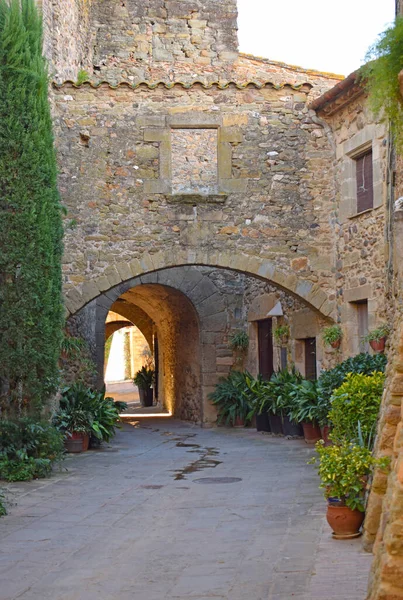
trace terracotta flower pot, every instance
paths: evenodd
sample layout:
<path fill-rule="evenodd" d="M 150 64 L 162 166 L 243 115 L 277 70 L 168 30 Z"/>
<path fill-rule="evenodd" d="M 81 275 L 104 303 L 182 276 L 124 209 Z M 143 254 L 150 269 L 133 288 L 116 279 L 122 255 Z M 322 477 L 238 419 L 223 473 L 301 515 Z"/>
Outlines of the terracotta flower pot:
<path fill-rule="evenodd" d="M 330 428 L 328 425 L 324 425 L 326 426 L 320 427 L 321 435 L 321 436 L 325 443 L 325 446 L 328 446 L 332 444 L 331 440 L 329 438 Z"/>
<path fill-rule="evenodd" d="M 64 443 L 66 451 L 70 453 L 79 453 L 87 451 L 89 446 L 89 441 L 90 437 L 88 434 L 81 432 L 73 432 L 69 434 Z"/>
<path fill-rule="evenodd" d="M 381 353 L 385 350 L 386 339 L 385 337 L 378 340 L 370 340 L 369 344 L 374 351 L 374 352 Z"/>
<path fill-rule="evenodd" d="M 330 343 L 330 346 L 335 349 L 339 349 L 341 345 L 341 338 Z"/>
<path fill-rule="evenodd" d="M 364 519 L 365 513 L 358 510 L 353 510 L 348 507 L 343 505 L 339 502 L 329 502 L 326 517 L 329 524 L 333 531 L 333 537 L 336 539 L 349 539 L 357 537 L 361 535 L 360 529 Z"/>
<path fill-rule="evenodd" d="M 245 426 L 245 422 L 243 418 L 239 417 L 236 417 L 233 424 L 233 427 L 237 427 L 238 428 L 243 427 Z"/>
<path fill-rule="evenodd" d="M 305 442 L 309 444 L 314 444 L 321 439 L 321 432 L 319 427 L 317 423 L 313 423 L 303 422 L 302 425 L 304 436 Z"/>

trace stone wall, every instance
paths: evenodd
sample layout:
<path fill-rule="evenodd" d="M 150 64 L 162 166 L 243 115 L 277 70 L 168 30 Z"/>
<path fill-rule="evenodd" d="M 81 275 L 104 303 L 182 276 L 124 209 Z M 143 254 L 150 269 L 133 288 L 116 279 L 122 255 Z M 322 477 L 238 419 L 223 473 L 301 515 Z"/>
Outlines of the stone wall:
<path fill-rule="evenodd" d="M 270 273 L 269 278 L 324 309 L 325 314 L 330 314 L 335 297 L 334 267 L 336 263 L 334 230 L 329 215 L 334 205 L 332 150 L 325 128 L 306 107 L 308 88 L 293 89 L 291 85 L 279 91 L 273 87 L 238 89 L 234 86 L 223 90 L 214 87 L 206 89 L 198 83 L 188 90 L 179 85 L 168 91 L 163 85 L 153 90 L 145 85 L 133 90 L 124 85 L 112 90 L 106 83 L 95 89 L 88 84 L 77 87 L 67 84 L 54 90 L 56 140 L 60 163 L 60 191 L 68 212 L 67 220 L 74 220 L 77 227 L 66 233 L 63 271 L 68 310 L 72 312 L 80 308 L 77 294 L 82 296 L 81 306 L 113 284 L 148 270 L 189 262 L 229 267 L 228 258 L 245 257 L 243 271 Z M 202 130 L 214 128 L 218 136 L 218 194 L 196 197 L 172 193 L 171 132 L 178 127 Z M 197 258 L 193 251 L 203 253 L 204 259 Z M 146 252 L 150 257 L 150 266 L 146 267 Z"/>
<path fill-rule="evenodd" d="M 386 228 L 389 218 L 389 206 L 387 183 L 389 154 L 388 135 L 385 125 L 376 122 L 368 107 L 365 95 L 361 92 L 355 98 L 335 108 L 330 115 L 322 115 L 331 128 L 336 148 L 335 190 L 336 194 L 336 204 L 331 217 L 334 222 L 337 249 L 336 278 L 337 299 L 339 318 L 343 328 L 343 352 L 348 355 L 357 354 L 360 350 L 360 341 L 358 337 L 357 302 L 368 300 L 369 329 L 373 329 L 381 323 L 389 320 L 388 303 L 384 300 L 390 292 L 387 274 L 387 261 L 390 253 Z M 374 208 L 361 213 L 357 212 L 355 167 L 354 157 L 366 147 L 372 148 L 374 183 Z"/>
<path fill-rule="evenodd" d="M 197 73 L 202 69 L 207 69 L 217 65 L 229 65 L 237 58 L 237 9 L 236 0 L 141 0 L 127 0 L 123 3 L 117 0 L 102 0 L 95 3 L 93 8 L 92 23 L 94 34 L 94 67 L 103 79 L 110 81 L 137 78 L 149 81 L 151 65 L 165 76 L 173 68 L 173 64 L 180 64 L 185 72 L 192 71 Z"/>
<path fill-rule="evenodd" d="M 79 70 L 92 71 L 91 17 L 91 10 L 92 0 L 62 0 L 58 1 L 50 0 L 41 0 L 44 22 L 44 53 L 49 62 L 49 69 L 52 76 L 56 81 L 76 80 Z"/>

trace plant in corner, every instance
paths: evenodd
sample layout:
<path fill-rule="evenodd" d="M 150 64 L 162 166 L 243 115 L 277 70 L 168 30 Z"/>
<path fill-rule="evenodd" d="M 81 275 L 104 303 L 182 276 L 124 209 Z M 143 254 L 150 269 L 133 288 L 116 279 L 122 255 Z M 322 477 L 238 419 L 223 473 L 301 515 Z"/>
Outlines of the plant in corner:
<path fill-rule="evenodd" d="M 139 392 L 141 405 L 145 407 L 149 407 L 153 405 L 153 391 L 152 387 L 154 382 L 155 374 L 154 369 L 144 366 L 134 375 L 133 382 L 138 388 Z"/>
<path fill-rule="evenodd" d="M 368 341 L 371 347 L 375 352 L 379 353 L 383 353 L 385 348 L 386 340 L 390 332 L 390 327 L 386 324 L 384 324 L 369 332 L 364 338 L 365 341 Z"/>
<path fill-rule="evenodd" d="M 234 370 L 229 373 L 228 377 L 221 379 L 216 386 L 215 390 L 209 396 L 212 404 L 216 406 L 218 411 L 218 416 L 217 421 L 219 424 L 223 423 L 227 425 L 239 426 L 246 425 L 250 422 L 253 414 L 252 406 L 253 394 L 248 384 L 253 379 L 250 373 Z"/>
<path fill-rule="evenodd" d="M 333 348 L 338 349 L 340 346 L 342 338 L 342 328 L 338 325 L 334 325 L 328 327 L 324 329 L 322 334 L 322 338 L 325 344 L 329 345 Z"/>
<path fill-rule="evenodd" d="M 369 446 L 371 440 L 373 440 L 383 392 L 385 377 L 383 373 L 375 372 L 370 375 L 352 373 L 348 375 L 343 384 L 333 392 L 331 400 L 331 409 L 328 415 L 332 428 L 331 438 L 337 442 L 346 439 L 350 441 L 359 442 L 357 432 L 360 431 L 360 437 L 364 446 Z"/>
<path fill-rule="evenodd" d="M 328 501 L 327 518 L 329 524 L 333 530 L 333 537 L 337 539 L 350 539 L 360 535 L 360 528 L 364 518 L 366 482 L 374 467 L 386 469 L 389 463 L 388 458 L 375 459 L 369 449 L 346 440 L 339 445 L 325 446 L 322 440 L 315 445 L 318 456 L 309 461 L 312 465 L 319 462 L 318 471 L 325 497 Z"/>

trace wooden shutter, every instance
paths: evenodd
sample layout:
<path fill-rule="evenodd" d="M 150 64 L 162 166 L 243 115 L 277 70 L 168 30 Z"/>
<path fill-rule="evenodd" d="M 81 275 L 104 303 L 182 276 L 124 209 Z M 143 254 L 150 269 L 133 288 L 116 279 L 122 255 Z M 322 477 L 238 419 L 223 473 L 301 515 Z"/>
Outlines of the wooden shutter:
<path fill-rule="evenodd" d="M 309 380 L 317 380 L 317 368 L 316 345 L 316 338 L 308 338 L 304 340 L 305 352 L 305 378 Z"/>
<path fill-rule="evenodd" d="M 359 213 L 369 209 L 373 208 L 373 171 L 372 150 L 356 159 L 356 173 L 357 195 L 357 212 Z"/>
<path fill-rule="evenodd" d="M 259 359 L 259 372 L 265 380 L 269 380 L 273 372 L 273 352 L 272 329 L 272 322 L 270 318 L 266 320 L 258 321 L 258 337 Z"/>

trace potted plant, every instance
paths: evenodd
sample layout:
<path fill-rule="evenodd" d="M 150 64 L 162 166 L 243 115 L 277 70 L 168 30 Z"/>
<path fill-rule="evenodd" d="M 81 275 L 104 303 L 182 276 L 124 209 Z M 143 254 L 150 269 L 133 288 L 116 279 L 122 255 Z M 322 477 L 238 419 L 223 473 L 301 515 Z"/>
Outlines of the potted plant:
<path fill-rule="evenodd" d="M 249 345 L 249 337 L 247 333 L 243 330 L 239 330 L 232 333 L 229 337 L 229 347 L 233 352 L 235 356 L 235 365 L 239 370 L 243 370 L 243 366 L 246 355 Z"/>
<path fill-rule="evenodd" d="M 263 405 L 261 400 L 264 395 L 265 385 L 267 383 L 260 374 L 256 378 L 250 377 L 246 377 L 246 382 L 251 393 L 250 399 L 251 411 L 249 417 L 255 417 L 256 426 L 257 432 L 271 432 L 268 409 Z"/>
<path fill-rule="evenodd" d="M 149 407 L 153 405 L 153 391 L 152 387 L 154 380 L 155 373 L 154 369 L 143 366 L 135 375 L 133 379 L 133 383 L 138 387 L 139 391 L 141 405 L 145 407 Z"/>
<path fill-rule="evenodd" d="M 378 353 L 383 353 L 385 349 L 386 340 L 390 332 L 390 327 L 386 324 L 384 324 L 371 331 L 365 336 L 364 340 L 369 342 L 370 345 L 373 350 Z"/>
<path fill-rule="evenodd" d="M 360 529 L 364 518 L 366 483 L 374 467 L 385 469 L 390 461 L 386 458 L 375 459 L 368 448 L 344 440 L 340 445 L 325 446 L 322 439 L 316 445 L 316 450 L 319 456 L 309 461 L 312 463 L 319 462 L 318 471 L 325 497 L 328 501 L 327 520 L 333 531 L 333 537 L 337 539 L 350 539 L 360 535 Z"/>
<path fill-rule="evenodd" d="M 93 421 L 93 415 L 91 414 L 90 405 L 93 399 L 93 391 L 80 382 L 73 385 L 65 387 L 62 392 L 59 404 L 59 408 L 53 419 L 53 423 L 65 436 L 65 447 L 68 452 L 78 453 L 88 450 L 90 437 Z"/>
<path fill-rule="evenodd" d="M 338 325 L 334 325 L 328 327 L 324 329 L 322 334 L 322 338 L 325 344 L 330 345 L 332 348 L 337 349 L 340 347 L 342 338 L 342 328 Z"/>
<path fill-rule="evenodd" d="M 234 370 L 229 373 L 228 377 L 221 379 L 216 386 L 215 390 L 209 396 L 212 404 L 216 406 L 218 411 L 217 423 L 222 424 L 236 426 L 246 426 L 250 421 L 253 415 L 252 406 L 252 393 L 247 382 L 253 379 L 249 373 Z"/>
<path fill-rule="evenodd" d="M 286 346 L 287 345 L 290 333 L 290 329 L 288 325 L 286 324 L 282 324 L 284 325 L 280 325 L 275 328 L 273 334 L 275 339 L 278 343 L 278 344 L 282 346 Z"/>
<path fill-rule="evenodd" d="M 293 421 L 302 425 L 304 436 L 306 443 L 315 443 L 321 439 L 321 433 L 318 422 L 318 407 L 319 403 L 318 386 L 316 381 L 304 380 L 293 386 L 289 396 L 292 400 L 289 416 Z"/>
<path fill-rule="evenodd" d="M 354 373 L 349 374 L 341 386 L 334 390 L 331 400 L 331 408 L 328 414 L 328 419 L 332 426 L 332 439 L 337 442 L 345 438 L 359 442 L 357 432 L 360 431 L 360 437 L 364 445 L 370 448 L 373 441 L 383 392 L 385 377 L 382 372 L 375 372 L 369 375 Z"/>
<path fill-rule="evenodd" d="M 300 424 L 290 415 L 290 411 L 292 402 L 292 391 L 304 378 L 294 366 L 291 371 L 284 369 L 274 373 L 270 380 L 270 391 L 272 396 L 271 413 L 281 420 L 281 429 L 285 436 L 302 436 L 302 430 Z"/>

